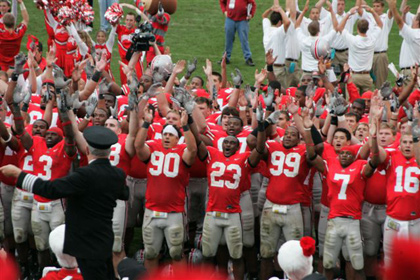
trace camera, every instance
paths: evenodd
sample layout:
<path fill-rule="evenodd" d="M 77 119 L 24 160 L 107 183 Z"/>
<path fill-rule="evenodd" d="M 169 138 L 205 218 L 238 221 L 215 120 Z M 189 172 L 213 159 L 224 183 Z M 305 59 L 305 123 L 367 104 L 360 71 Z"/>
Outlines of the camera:
<path fill-rule="evenodd" d="M 143 22 L 142 24 L 138 26 L 135 31 L 132 35 L 132 46 L 131 46 L 135 52 L 140 51 L 148 51 L 150 46 L 150 42 L 154 42 L 155 40 L 155 35 L 152 33 L 153 29 L 151 23 L 147 22 Z"/>

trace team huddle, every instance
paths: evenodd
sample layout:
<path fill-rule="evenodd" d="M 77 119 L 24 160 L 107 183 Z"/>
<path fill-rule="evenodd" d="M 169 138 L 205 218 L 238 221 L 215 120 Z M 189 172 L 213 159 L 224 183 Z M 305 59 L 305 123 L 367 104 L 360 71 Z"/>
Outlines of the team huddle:
<path fill-rule="evenodd" d="M 420 119 L 418 67 L 420 56 L 420 14 L 402 17 L 397 10 L 395 0 L 389 0 L 389 12 L 380 17 L 373 9 L 360 3 L 348 13 L 344 13 L 344 0 L 338 0 L 338 13 L 328 1 L 329 13 L 322 7 L 325 1 L 320 1 L 307 19 L 308 1 L 302 12 L 297 12 L 295 1 L 284 11 L 277 3 L 263 14 L 264 40 L 267 67 L 256 71 L 254 81 L 245 81 L 237 68 L 228 82 L 225 56 L 221 62 L 221 73 L 214 71 L 210 59 L 203 67 L 205 78 L 193 75 L 198 62 L 173 61 L 162 45 L 170 16 L 160 7 L 155 15 L 148 14 L 136 5 L 114 4 L 105 15 L 112 25 L 109 35 L 103 31 L 98 32 L 95 43 L 86 32 L 77 29 L 90 23 L 87 18 L 71 19 L 55 1 L 37 1 L 43 11 L 49 39 L 45 59 L 41 42 L 30 34 L 27 56 L 18 52 L 30 18 L 22 0 L 15 1 L 13 10 L 7 0 L 0 0 L 0 91 L 2 95 L 0 108 L 1 166 L 16 165 L 25 172 L 50 181 L 63 177 L 87 163 L 88 144 L 82 133 L 89 126 L 104 126 L 118 135 L 118 143 L 112 145 L 109 161 L 124 171 L 130 192 L 129 201 L 117 200 L 112 220 L 114 233 L 113 258 L 115 268 L 130 250 L 137 227 L 141 227 L 141 247 L 135 256 L 150 272 L 171 259 L 173 265 L 186 260 L 193 265 L 204 264 L 217 265 L 220 272 L 229 269 L 235 279 L 254 278 L 266 279 L 280 275 L 281 268 L 275 258 L 282 243 L 311 235 L 317 242 L 318 271 L 328 279 L 337 277 L 336 266 L 346 270 L 346 279 L 374 279 L 380 275 L 378 263 L 392 264 L 393 241 L 398 237 L 420 237 Z M 0 174 L 1 187 L 0 214 L 0 240 L 5 250 L 12 252 L 16 249 L 23 279 L 39 279 L 42 268 L 53 265 L 49 242 L 50 232 L 65 222 L 66 199 L 48 199 L 28 192 L 18 185 L 16 179 Z M 393 87 L 383 74 L 383 56 L 386 52 L 376 50 L 375 44 L 383 29 L 390 30 L 393 17 L 399 26 L 407 57 Z M 120 22 L 122 7 L 133 9 L 144 20 L 153 23 L 156 40 L 147 51 L 132 50 L 131 34 L 136 30 L 135 13 L 126 13 L 124 26 Z M 110 65 L 115 36 L 118 40 L 121 86 L 116 83 Z M 375 62 L 380 64 L 374 67 L 376 89 L 372 91 L 371 67 Z M 16 25 L 17 5 L 21 9 L 22 23 Z M 359 36 L 351 35 L 356 21 Z M 302 72 L 297 63 L 302 53 Z M 294 48 L 286 45 L 298 42 Z M 381 0 L 373 3 L 384 6 Z"/>

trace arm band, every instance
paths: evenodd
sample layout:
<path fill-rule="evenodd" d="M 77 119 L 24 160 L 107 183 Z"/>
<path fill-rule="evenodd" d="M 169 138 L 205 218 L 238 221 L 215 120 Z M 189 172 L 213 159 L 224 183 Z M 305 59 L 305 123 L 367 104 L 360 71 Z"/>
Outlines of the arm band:
<path fill-rule="evenodd" d="M 311 128 L 311 136 L 315 146 L 316 145 L 323 143 L 323 142 L 322 138 L 319 132 L 314 125 Z"/>
<path fill-rule="evenodd" d="M 255 136 L 256 137 L 257 137 L 258 131 L 258 127 L 252 131 L 251 134 Z M 270 124 L 268 122 L 264 121 L 264 131 Z"/>
<path fill-rule="evenodd" d="M 183 125 L 185 126 L 182 126 L 184 132 L 186 132 L 190 130 L 189 126 L 187 125 Z"/>
<path fill-rule="evenodd" d="M 101 71 L 95 71 L 93 75 L 92 76 L 91 80 L 97 83 L 99 80 L 101 76 Z"/>
<path fill-rule="evenodd" d="M 267 65 L 267 71 L 269 72 L 273 72 L 274 70 L 273 69 L 273 65 Z"/>
<path fill-rule="evenodd" d="M 22 1 L 23 2 L 19 4 L 20 8 L 21 11 L 26 10 L 26 8 L 24 2 Z"/>
<path fill-rule="evenodd" d="M 322 128 L 320 132 L 320 133 L 323 137 L 327 138 L 328 136 L 323 133 Z"/>
<path fill-rule="evenodd" d="M 12 138 L 12 134 L 9 133 L 9 138 L 6 140 L 3 141 L 6 143 L 10 142 Z"/>
<path fill-rule="evenodd" d="M 142 125 L 142 128 L 148 129 L 150 125 L 150 123 L 145 121 L 144 121 Z"/>
<path fill-rule="evenodd" d="M 23 117 L 21 116 L 19 117 L 14 117 L 14 120 L 17 121 L 23 121 Z"/>
<path fill-rule="evenodd" d="M 371 162 L 372 161 L 368 161 L 369 165 L 372 169 L 375 169 L 378 168 L 374 166 Z"/>
<path fill-rule="evenodd" d="M 188 115 L 188 123 L 189 125 L 193 123 L 194 123 L 194 119 L 193 118 L 191 115 Z"/>
<path fill-rule="evenodd" d="M 310 160 L 311 162 L 315 160 L 316 159 L 318 155 L 315 153 L 313 157 L 309 158 L 309 162 Z"/>
<path fill-rule="evenodd" d="M 338 118 L 335 116 L 331 116 L 331 120 L 330 124 L 333 125 L 337 126 L 338 124 Z"/>
<path fill-rule="evenodd" d="M 73 141 L 74 142 L 70 143 L 65 142 L 65 146 L 71 147 L 76 145 L 77 144 Z"/>
<path fill-rule="evenodd" d="M 71 125 L 71 121 L 69 119 L 69 121 L 62 123 L 63 128 L 64 127 L 70 125 Z"/>

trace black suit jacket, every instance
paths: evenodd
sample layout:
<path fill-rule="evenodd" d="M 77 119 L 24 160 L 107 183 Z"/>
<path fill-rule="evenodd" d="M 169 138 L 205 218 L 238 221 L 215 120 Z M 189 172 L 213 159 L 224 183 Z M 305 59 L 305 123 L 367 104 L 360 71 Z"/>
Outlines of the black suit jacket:
<path fill-rule="evenodd" d="M 125 183 L 125 174 L 122 170 L 111 165 L 108 159 L 96 159 L 87 166 L 79 168 L 69 175 L 65 177 L 51 181 L 44 181 L 38 178 L 32 184 L 32 192 L 50 199 L 67 198 L 65 242 L 63 252 L 70 255 L 80 258 L 89 259 L 106 259 L 112 256 L 113 234 L 112 225 L 113 209 L 116 205 L 116 199 L 128 200 L 129 191 Z M 26 174 L 22 172 L 18 179 L 17 186 L 22 186 Z"/>

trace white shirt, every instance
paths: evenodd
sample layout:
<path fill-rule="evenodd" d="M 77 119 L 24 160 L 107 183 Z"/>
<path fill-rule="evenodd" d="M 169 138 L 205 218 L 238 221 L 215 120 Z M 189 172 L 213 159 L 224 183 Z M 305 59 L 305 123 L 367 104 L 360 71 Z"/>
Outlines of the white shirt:
<path fill-rule="evenodd" d="M 355 36 L 351 34 L 346 30 L 343 30 L 342 34 L 342 38 L 345 40 L 349 47 L 349 56 L 348 63 L 351 69 L 356 72 L 366 71 L 370 71 L 372 67 L 374 51 L 375 44 L 380 34 L 381 28 L 375 26 L 372 31 L 371 34 L 365 37 L 358 35 Z"/>
<path fill-rule="evenodd" d="M 331 44 L 331 43 L 333 39 L 336 34 L 336 32 L 333 28 L 327 35 L 321 36 L 305 36 L 302 31 L 300 27 L 296 29 L 298 39 L 302 53 L 302 70 L 311 72 L 316 71 L 318 71 L 318 62 L 312 55 L 311 51 L 311 47 L 312 43 L 316 41 L 317 39 L 321 37 L 327 41 Z"/>
<path fill-rule="evenodd" d="M 388 40 L 390 31 L 392 27 L 393 22 L 393 18 L 390 19 L 388 16 L 388 12 L 384 13 L 379 16 L 381 21 L 382 21 L 383 25 L 382 29 L 376 42 L 374 51 L 377 52 L 387 51 L 388 47 Z M 366 19 L 369 23 L 369 28 L 367 32 L 367 34 L 369 37 L 371 33 L 373 29 L 374 28 L 372 27 L 377 25 L 375 20 L 372 14 L 364 11 L 362 17 L 360 17 Z"/>
<path fill-rule="evenodd" d="M 281 25 L 281 26 L 277 28 L 272 32 L 271 37 L 267 45 L 267 49 L 273 49 L 273 57 L 277 57 L 277 58 L 274 63 L 277 64 L 285 64 L 286 44 L 286 32 L 284 28 L 284 25 Z"/>
<path fill-rule="evenodd" d="M 413 66 L 417 63 L 420 64 L 420 29 L 415 29 L 411 27 L 406 24 L 402 28 L 399 33 L 404 39 L 401 47 L 400 58 L 400 68 L 403 68 Z"/>
<path fill-rule="evenodd" d="M 301 51 L 298 39 L 297 34 L 294 23 L 291 20 L 288 30 L 286 34 L 286 53 L 285 55 L 286 59 L 292 59 L 299 60 Z"/>
<path fill-rule="evenodd" d="M 336 35 L 333 40 L 331 44 L 331 47 L 335 49 L 340 50 L 346 49 L 349 47 L 348 45 L 340 33 L 336 33 Z M 355 14 L 350 16 L 346 23 L 344 30 L 346 30 L 351 34 L 353 33 L 354 25 L 358 19 L 359 18 L 358 14 Z M 348 13 L 344 13 L 341 15 L 336 14 L 337 21 L 339 26 L 340 24 L 346 15 Z"/>
<path fill-rule="evenodd" d="M 272 26 L 271 22 L 268 18 L 264 18 L 262 21 L 263 31 L 263 44 L 266 54 L 270 48 L 267 48 L 268 43 L 273 33 L 278 27 Z"/>
<path fill-rule="evenodd" d="M 330 30 L 332 26 L 332 22 L 330 14 L 329 14 L 324 17 L 321 17 L 320 21 L 319 19 L 320 34 L 321 36 L 327 34 Z M 305 35 L 310 36 L 308 29 L 308 25 L 313 21 L 309 18 L 303 17 L 301 25 L 302 31 Z"/>

